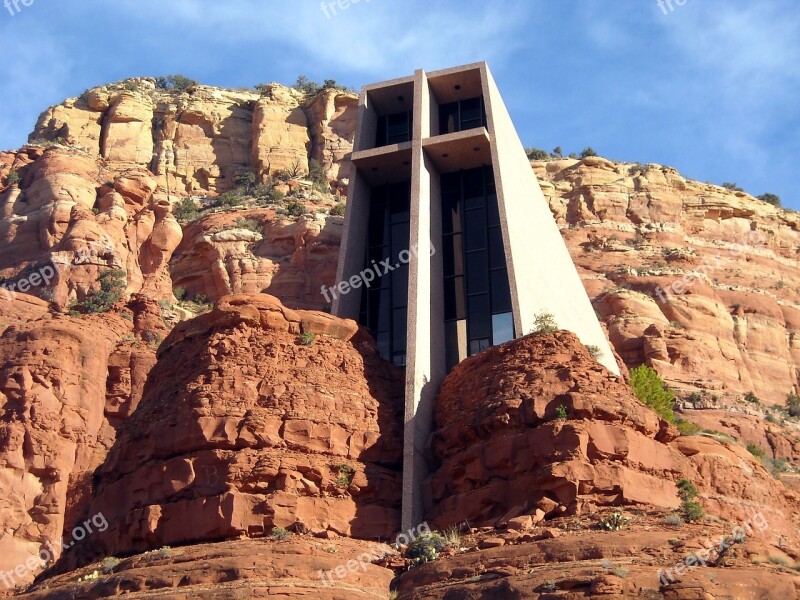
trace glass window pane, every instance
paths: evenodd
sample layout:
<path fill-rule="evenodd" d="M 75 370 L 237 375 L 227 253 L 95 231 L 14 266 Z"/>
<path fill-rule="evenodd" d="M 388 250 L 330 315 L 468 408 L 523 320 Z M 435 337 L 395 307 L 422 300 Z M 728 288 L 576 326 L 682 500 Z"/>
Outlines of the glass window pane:
<path fill-rule="evenodd" d="M 439 111 L 440 119 L 440 127 L 439 131 L 440 135 L 459 131 L 458 114 L 458 102 L 441 105 Z"/>
<path fill-rule="evenodd" d="M 393 266 L 400 261 L 399 256 L 401 252 L 409 249 L 410 227 L 408 222 L 405 222 L 392 225 L 391 236 L 391 265 Z"/>
<path fill-rule="evenodd" d="M 406 353 L 395 353 L 393 357 L 392 361 L 395 366 L 400 367 L 406 367 Z"/>
<path fill-rule="evenodd" d="M 488 230 L 489 243 L 490 269 L 505 268 L 506 264 L 501 227 L 493 227 Z"/>
<path fill-rule="evenodd" d="M 454 235 L 443 237 L 443 273 L 445 277 L 456 275 L 463 275 L 464 271 L 463 264 L 463 258 L 462 237 L 459 233 Z"/>
<path fill-rule="evenodd" d="M 387 145 L 387 117 L 378 117 L 377 124 L 376 147 L 381 147 Z"/>
<path fill-rule="evenodd" d="M 392 144 L 404 142 L 410 140 L 408 113 L 404 112 L 388 116 L 388 143 Z"/>
<path fill-rule="evenodd" d="M 483 168 L 475 168 L 463 172 L 463 194 L 465 199 L 476 198 L 484 199 Z"/>
<path fill-rule="evenodd" d="M 390 357 L 390 334 L 387 332 L 377 334 L 376 339 L 379 354 L 383 357 Z"/>
<path fill-rule="evenodd" d="M 489 273 L 487 251 L 480 251 L 478 252 L 472 252 L 467 254 L 467 282 L 468 294 L 483 293 L 488 293 L 489 289 Z"/>
<path fill-rule="evenodd" d="M 392 352 L 405 352 L 406 347 L 407 329 L 407 313 L 405 308 L 393 310 L 393 333 Z"/>
<path fill-rule="evenodd" d="M 487 246 L 487 236 L 485 214 L 485 210 L 472 210 L 465 213 L 466 236 L 465 245 L 467 251 L 485 249 Z"/>
<path fill-rule="evenodd" d="M 460 192 L 457 191 L 453 192 L 447 192 L 442 195 L 442 217 L 443 215 L 442 229 L 443 233 L 461 232 L 461 213 Z"/>
<path fill-rule="evenodd" d="M 470 356 L 471 356 L 487 349 L 490 347 L 490 340 L 487 338 L 480 339 L 470 340 L 469 345 L 469 352 Z"/>
<path fill-rule="evenodd" d="M 481 98 L 480 97 L 461 101 L 461 130 L 479 127 L 482 123 Z"/>
<path fill-rule="evenodd" d="M 394 308 L 403 307 L 407 306 L 408 300 L 408 265 L 403 265 L 402 267 L 391 273 L 392 304 Z"/>
<path fill-rule="evenodd" d="M 457 277 L 444 280 L 444 294 L 445 320 L 463 319 L 466 318 L 464 286 L 464 277 Z"/>
<path fill-rule="evenodd" d="M 492 339 L 493 345 L 501 344 L 514 339 L 513 313 L 509 312 L 507 313 L 497 314 L 492 316 L 492 328 L 493 332 Z"/>
<path fill-rule="evenodd" d="M 468 334 L 470 339 L 483 338 L 490 338 L 491 334 L 491 314 L 488 294 L 468 297 Z"/>
<path fill-rule="evenodd" d="M 488 221 L 488 226 L 500 226 L 500 221 L 498 203 L 496 195 L 492 194 L 493 195 L 487 195 Z"/>
<path fill-rule="evenodd" d="M 503 270 L 491 271 L 491 284 L 492 306 L 492 313 L 498 313 L 509 312 L 512 310 L 510 288 L 507 272 L 504 268 Z"/>

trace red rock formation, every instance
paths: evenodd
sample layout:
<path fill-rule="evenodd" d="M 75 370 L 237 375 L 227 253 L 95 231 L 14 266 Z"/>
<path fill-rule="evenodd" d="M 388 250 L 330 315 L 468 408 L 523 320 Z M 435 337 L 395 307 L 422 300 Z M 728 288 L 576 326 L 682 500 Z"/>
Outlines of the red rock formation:
<path fill-rule="evenodd" d="M 71 529 L 90 495 L 92 473 L 103 461 L 115 438 L 115 428 L 124 417 L 135 409 L 150 367 L 154 362 L 154 348 L 134 342 L 133 315 L 128 311 L 129 320 L 121 314 L 106 314 L 80 318 L 44 313 L 26 323 L 12 326 L 0 336 L 0 496 L 4 499 L 0 515 L 0 571 L 7 572 L 56 541 Z M 24 306 L 33 300 L 20 295 L 14 304 Z M 33 577 L 34 569 L 28 577 L 18 578 L 25 584 Z"/>
<path fill-rule="evenodd" d="M 320 309 L 328 305 L 320 291 L 323 285 L 331 286 L 335 278 L 343 222 L 343 218 L 316 214 L 293 219 L 278 216 L 274 209 L 252 209 L 233 213 L 213 214 L 193 222 L 186 227 L 183 243 L 176 249 L 171 267 L 174 284 L 186 289 L 190 296 L 201 294 L 214 300 L 231 293 L 267 293 L 281 298 L 288 307 Z M 237 225 L 244 219 L 254 220 L 260 225 L 260 232 L 255 232 Z"/>
<path fill-rule="evenodd" d="M 269 296 L 226 296 L 213 312 L 180 324 L 163 343 L 139 408 L 123 425 L 117 443 L 98 473 L 98 485 L 88 515 L 103 513 L 111 524 L 107 532 L 93 538 L 93 551 L 111 554 L 134 552 L 164 545 L 195 543 L 247 535 L 262 536 L 276 526 L 323 535 L 329 532 L 371 539 L 388 538 L 399 526 L 402 382 L 398 370 L 381 360 L 369 338 L 356 334 L 356 324 L 321 313 L 291 311 Z M 302 331 L 318 334 L 312 345 L 302 345 L 297 338 Z"/>
<path fill-rule="evenodd" d="M 770 475 L 743 447 L 697 436 L 675 438 L 675 430 L 636 399 L 631 389 L 595 361 L 572 333 L 560 332 L 553 335 L 530 336 L 490 349 L 459 364 L 444 381 L 437 402 L 433 450 L 439 466 L 432 477 L 433 507 L 428 517 L 441 528 L 466 521 L 473 526 L 497 525 L 521 515 L 532 515 L 534 523 L 563 514 L 591 513 L 604 506 L 645 506 L 669 509 L 680 505 L 674 482 L 686 476 L 701 489 L 702 501 L 708 511 L 722 518 L 737 520 L 760 509 L 771 523 L 769 539 L 800 546 L 795 526 L 798 498 Z M 561 406 L 567 419 L 557 415 Z"/>

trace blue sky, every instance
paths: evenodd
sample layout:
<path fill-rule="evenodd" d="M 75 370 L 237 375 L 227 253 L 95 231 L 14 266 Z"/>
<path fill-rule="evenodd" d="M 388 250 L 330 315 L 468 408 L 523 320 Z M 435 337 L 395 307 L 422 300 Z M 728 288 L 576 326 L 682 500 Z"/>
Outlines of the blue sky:
<path fill-rule="evenodd" d="M 667 164 L 696 179 L 714 182 L 734 181 L 755 195 L 770 191 L 781 196 L 786 207 L 800 208 L 800 4 L 795 0 L 685 0 L 685 5 L 661 9 L 656 0 L 495 0 L 363 0 L 327 17 L 318 0 L 53 0 L 28 0 L 13 17 L 0 1 L 0 50 L 4 59 L 0 90 L 0 149 L 20 147 L 43 109 L 96 85 L 133 76 L 182 73 L 208 84 L 235 87 L 273 81 L 292 83 L 301 72 L 315 80 L 335 79 L 352 87 L 407 74 L 420 67 L 430 70 L 481 60 L 488 61 L 525 144 L 550 150 L 559 144 L 567 153 L 591 145 L 603 156 L 621 160 Z"/>

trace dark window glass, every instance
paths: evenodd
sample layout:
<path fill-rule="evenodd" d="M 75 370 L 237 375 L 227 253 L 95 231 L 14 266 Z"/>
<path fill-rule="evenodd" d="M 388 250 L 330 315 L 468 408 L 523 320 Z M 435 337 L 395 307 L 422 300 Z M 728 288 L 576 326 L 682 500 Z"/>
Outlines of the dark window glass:
<path fill-rule="evenodd" d="M 408 303 L 408 267 L 404 265 L 392 273 L 392 305 L 395 307 L 406 307 Z"/>
<path fill-rule="evenodd" d="M 483 351 L 489 348 L 491 344 L 489 338 L 483 338 L 481 339 L 470 340 L 469 345 L 469 354 L 473 355 Z"/>
<path fill-rule="evenodd" d="M 493 194 L 487 194 L 488 220 L 488 226 L 499 226 L 500 222 L 498 204 L 497 196 Z"/>
<path fill-rule="evenodd" d="M 442 230 L 444 234 L 456 232 L 457 233 L 461 232 L 461 205 L 459 191 L 445 193 L 442 196 L 442 216 L 443 214 Z"/>
<path fill-rule="evenodd" d="M 491 271 L 491 278 L 492 306 L 492 313 L 497 313 L 510 312 L 512 308 L 509 282 L 507 272 L 504 268 L 503 270 Z"/>
<path fill-rule="evenodd" d="M 492 227 L 488 229 L 490 264 L 489 263 L 490 269 L 505 268 L 506 266 L 505 256 L 501 229 L 498 227 Z"/>
<path fill-rule="evenodd" d="M 464 277 L 455 277 L 444 280 L 444 294 L 445 316 L 445 320 L 454 320 L 466 318 L 464 284 Z"/>
<path fill-rule="evenodd" d="M 461 183 L 461 173 L 452 173 L 448 174 L 442 175 L 441 180 L 441 185 L 442 193 L 448 193 L 453 192 L 460 195 Z"/>
<path fill-rule="evenodd" d="M 380 147 L 388 145 L 387 134 L 387 117 L 383 116 L 382 117 L 378 117 L 377 124 L 376 147 Z"/>
<path fill-rule="evenodd" d="M 406 367 L 406 353 L 395 353 L 392 360 L 393 364 L 398 367 Z"/>
<path fill-rule="evenodd" d="M 461 234 L 455 234 L 443 238 L 443 256 L 444 276 L 462 275 L 464 271 L 463 259 L 462 238 Z"/>
<path fill-rule="evenodd" d="M 404 142 L 410 140 L 409 129 L 409 117 L 408 113 L 400 113 L 388 116 L 388 134 L 387 136 L 389 144 L 395 144 Z"/>
<path fill-rule="evenodd" d="M 467 254 L 467 290 L 468 294 L 485 293 L 489 293 L 489 272 L 487 251 L 480 251 L 478 252 L 472 252 Z"/>
<path fill-rule="evenodd" d="M 445 104 L 440 106 L 440 126 L 439 133 L 442 134 L 453 133 L 459 131 L 459 107 L 458 102 Z"/>
<path fill-rule="evenodd" d="M 464 130 L 482 126 L 482 118 L 481 97 L 461 101 L 461 129 Z"/>
<path fill-rule="evenodd" d="M 468 297 L 468 333 L 469 339 L 482 338 L 491 338 L 491 313 L 488 294 Z"/>
<path fill-rule="evenodd" d="M 378 350 L 381 356 L 386 357 L 390 356 L 391 336 L 389 332 L 377 334 L 376 339 Z"/>
<path fill-rule="evenodd" d="M 468 251 L 484 249 L 488 246 L 486 239 L 487 235 L 485 215 L 485 210 L 471 210 L 466 212 L 465 217 L 466 236 L 465 243 L 465 249 Z"/>
<path fill-rule="evenodd" d="M 391 257 L 390 265 L 393 266 L 400 262 L 400 253 L 409 248 L 409 237 L 410 233 L 409 224 L 407 221 L 401 223 L 393 224 L 391 230 Z M 405 259 L 405 252 L 403 256 Z"/>

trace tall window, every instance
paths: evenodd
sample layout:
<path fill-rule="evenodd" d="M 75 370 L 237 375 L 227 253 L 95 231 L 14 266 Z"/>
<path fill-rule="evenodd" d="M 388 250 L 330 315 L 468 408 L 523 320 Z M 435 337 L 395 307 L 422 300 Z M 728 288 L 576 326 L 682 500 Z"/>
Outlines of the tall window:
<path fill-rule="evenodd" d="M 376 147 L 382 147 L 388 145 L 397 144 L 411 140 L 413 132 L 413 111 L 406 111 L 404 112 L 378 117 L 377 126 L 376 143 Z"/>
<path fill-rule="evenodd" d="M 375 277 L 369 288 L 363 287 L 360 322 L 368 327 L 375 337 L 381 356 L 399 366 L 406 366 L 406 352 L 408 299 L 408 263 L 401 263 L 402 253 L 410 248 L 410 181 L 373 188 L 372 192 L 367 237 L 367 252 L 364 269 L 378 270 L 382 274 Z M 385 267 L 379 265 L 387 259 L 394 270 L 383 274 Z"/>
<path fill-rule="evenodd" d="M 439 109 L 439 133 L 442 134 L 452 133 L 469 129 L 486 126 L 486 118 L 484 102 L 482 96 L 474 98 L 467 99 L 441 105 Z"/>
<path fill-rule="evenodd" d="M 467 356 L 475 354 L 493 345 L 505 342 L 514 338 L 511 298 L 492 167 L 483 167 L 442 176 L 443 247 L 445 320 L 448 367 L 452 367 Z"/>

